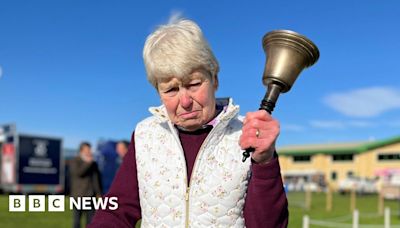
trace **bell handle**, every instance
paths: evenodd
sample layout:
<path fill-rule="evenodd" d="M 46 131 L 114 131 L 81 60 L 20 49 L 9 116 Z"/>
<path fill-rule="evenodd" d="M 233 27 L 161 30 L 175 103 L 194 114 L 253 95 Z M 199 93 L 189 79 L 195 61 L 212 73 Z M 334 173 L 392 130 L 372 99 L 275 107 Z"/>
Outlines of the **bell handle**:
<path fill-rule="evenodd" d="M 272 110 L 273 111 L 278 98 L 282 89 L 281 85 L 277 83 L 269 83 L 267 91 L 262 101 L 261 102 L 259 110 L 264 110 L 270 114 L 272 114 Z M 245 162 L 248 157 L 249 159 L 251 153 L 255 151 L 255 149 L 250 147 L 245 150 L 242 154 L 243 155 L 242 162 Z"/>

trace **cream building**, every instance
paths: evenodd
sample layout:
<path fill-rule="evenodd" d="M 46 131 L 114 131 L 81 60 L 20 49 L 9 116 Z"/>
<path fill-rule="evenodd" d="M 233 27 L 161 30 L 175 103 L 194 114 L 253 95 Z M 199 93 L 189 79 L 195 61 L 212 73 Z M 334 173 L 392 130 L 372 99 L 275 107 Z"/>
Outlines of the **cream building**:
<path fill-rule="evenodd" d="M 298 174 L 316 175 L 323 179 L 331 184 L 333 188 L 337 188 L 338 182 L 351 176 L 366 178 L 374 178 L 384 170 L 393 169 L 400 169 L 400 136 L 384 140 L 349 143 L 326 144 L 294 146 L 289 146 L 278 148 L 279 159 L 284 180 L 291 175 Z"/>

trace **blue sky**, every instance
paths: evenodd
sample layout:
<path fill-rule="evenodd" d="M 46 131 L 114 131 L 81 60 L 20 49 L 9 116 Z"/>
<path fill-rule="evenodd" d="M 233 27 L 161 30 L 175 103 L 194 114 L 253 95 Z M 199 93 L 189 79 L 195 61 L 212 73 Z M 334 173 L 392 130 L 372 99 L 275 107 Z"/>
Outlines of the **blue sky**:
<path fill-rule="evenodd" d="M 217 95 L 221 97 L 231 96 L 241 107 L 241 114 L 257 109 L 265 91 L 261 81 L 265 58 L 260 41 L 266 32 L 277 29 L 290 29 L 305 35 L 315 42 L 320 49 L 321 57 L 315 66 L 304 71 L 290 92 L 281 96 L 273 114 L 281 123 L 281 133 L 278 146 L 286 145 L 383 139 L 400 135 L 400 82 L 399 78 L 400 28 L 399 1 L 207 1 L 30 1 L 15 1 L 1 0 L 0 7 L 0 123 L 15 123 L 19 132 L 63 137 L 65 146 L 75 148 L 81 140 L 88 140 L 95 144 L 99 138 L 112 139 L 129 138 L 137 122 L 149 115 L 147 107 L 160 104 L 158 96 L 146 79 L 141 55 L 145 38 L 157 25 L 167 22 L 171 15 L 180 14 L 197 22 L 202 28 L 220 63 L 221 70 L 219 75 L 220 85 Z"/>

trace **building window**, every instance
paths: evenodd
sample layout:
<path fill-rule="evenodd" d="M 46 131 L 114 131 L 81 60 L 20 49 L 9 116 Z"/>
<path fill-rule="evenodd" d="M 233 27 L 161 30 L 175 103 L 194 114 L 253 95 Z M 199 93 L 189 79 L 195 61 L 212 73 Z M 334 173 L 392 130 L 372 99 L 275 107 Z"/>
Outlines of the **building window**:
<path fill-rule="evenodd" d="M 334 154 L 336 155 L 332 155 L 333 162 L 334 161 L 352 161 L 353 159 L 353 154 Z"/>
<path fill-rule="evenodd" d="M 400 160 L 400 153 L 392 153 L 390 154 L 379 154 L 378 156 L 378 160 L 381 160 L 379 161 L 384 160 L 382 161 L 389 160 Z"/>
<path fill-rule="evenodd" d="M 347 173 L 347 177 L 353 177 L 353 171 L 348 171 Z"/>
<path fill-rule="evenodd" d="M 309 162 L 311 160 L 311 156 L 309 155 L 294 155 L 293 157 L 293 161 L 296 162 Z"/>
<path fill-rule="evenodd" d="M 336 180 L 337 178 L 337 174 L 334 170 L 332 173 L 331 171 L 331 180 Z"/>

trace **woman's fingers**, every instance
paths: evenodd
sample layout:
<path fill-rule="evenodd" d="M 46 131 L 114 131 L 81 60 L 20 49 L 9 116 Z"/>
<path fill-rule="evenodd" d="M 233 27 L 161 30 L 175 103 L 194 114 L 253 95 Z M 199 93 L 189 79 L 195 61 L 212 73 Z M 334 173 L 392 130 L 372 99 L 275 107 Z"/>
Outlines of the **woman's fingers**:
<path fill-rule="evenodd" d="M 245 118 L 243 122 L 242 133 L 239 142 L 241 149 L 254 148 L 255 150 L 252 155 L 253 159 L 257 159 L 257 160 L 262 162 L 268 158 L 272 157 L 272 154 L 275 149 L 275 142 L 279 134 L 280 130 L 279 122 L 272 118 L 273 117 L 263 110 L 259 110 L 259 111 L 247 113 Z"/>

